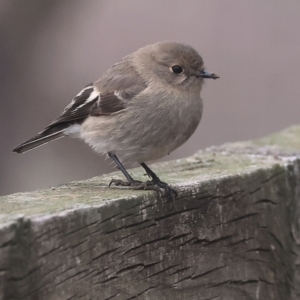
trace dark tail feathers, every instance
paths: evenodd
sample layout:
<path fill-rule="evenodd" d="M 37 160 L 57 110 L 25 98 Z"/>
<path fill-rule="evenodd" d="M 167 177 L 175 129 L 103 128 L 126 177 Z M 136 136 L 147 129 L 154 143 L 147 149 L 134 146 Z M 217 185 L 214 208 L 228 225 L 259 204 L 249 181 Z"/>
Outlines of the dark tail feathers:
<path fill-rule="evenodd" d="M 34 137 L 24 142 L 18 146 L 14 149 L 13 148 L 13 152 L 22 153 L 28 151 L 32 149 L 40 146 L 53 140 L 60 138 L 64 136 L 63 131 L 65 128 L 58 130 L 58 128 L 47 128 L 47 129 L 40 133 Z"/>

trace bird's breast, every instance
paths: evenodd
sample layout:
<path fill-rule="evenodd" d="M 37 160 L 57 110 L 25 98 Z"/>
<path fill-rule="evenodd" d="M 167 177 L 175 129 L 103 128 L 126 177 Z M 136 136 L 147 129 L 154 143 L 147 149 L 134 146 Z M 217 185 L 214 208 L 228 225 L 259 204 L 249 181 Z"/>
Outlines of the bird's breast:
<path fill-rule="evenodd" d="M 149 106 L 145 105 L 141 112 L 140 132 L 135 133 L 139 136 L 138 141 L 141 151 L 145 156 L 150 158 L 146 160 L 155 160 L 167 155 L 186 142 L 195 131 L 201 119 L 203 107 L 200 94 L 192 96 L 188 93 L 183 93 L 183 95 L 170 93 L 168 94 L 162 93 L 161 95 L 157 95 L 152 101 Z"/>
<path fill-rule="evenodd" d="M 126 109 L 117 114 L 113 114 L 109 116 L 89 117 L 82 126 L 81 137 L 98 152 L 109 152 L 116 153 L 119 158 L 123 161 L 140 162 L 144 162 L 156 160 L 169 154 L 188 140 L 190 136 L 194 133 L 201 119 L 202 113 L 202 100 L 199 95 L 192 97 L 189 93 L 185 93 L 181 96 L 177 94 L 167 93 L 164 91 L 154 94 L 143 94 L 140 98 L 134 99 L 127 105 Z"/>
<path fill-rule="evenodd" d="M 180 99 L 175 99 L 174 103 L 178 109 L 173 108 L 169 110 L 171 122 L 170 121 L 170 126 L 166 129 L 167 133 L 170 137 L 169 139 L 170 151 L 173 151 L 187 141 L 195 131 L 200 122 L 202 116 L 203 106 L 202 100 L 200 95 L 195 96 L 191 96 L 183 97 Z"/>

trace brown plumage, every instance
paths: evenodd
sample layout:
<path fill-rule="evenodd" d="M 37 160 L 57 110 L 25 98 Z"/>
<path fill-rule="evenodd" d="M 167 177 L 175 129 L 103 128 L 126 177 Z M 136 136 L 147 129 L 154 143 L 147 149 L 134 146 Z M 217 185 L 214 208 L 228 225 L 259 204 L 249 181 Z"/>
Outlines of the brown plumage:
<path fill-rule="evenodd" d="M 121 164 L 117 157 L 124 161 L 138 162 L 143 166 L 154 182 L 154 175 L 158 178 L 143 162 L 158 159 L 170 153 L 184 143 L 195 131 L 201 119 L 203 106 L 200 94 L 204 78 L 219 78 L 216 75 L 205 70 L 201 56 L 190 46 L 181 43 L 165 41 L 146 46 L 127 56 L 113 66 L 97 81 L 85 87 L 72 101 L 58 118 L 36 136 L 16 147 L 13 151 L 20 153 L 27 151 L 50 141 L 64 136 L 79 137 L 91 146 L 97 153 L 107 153 L 117 164 L 127 178 L 129 185 L 137 186 Z"/>

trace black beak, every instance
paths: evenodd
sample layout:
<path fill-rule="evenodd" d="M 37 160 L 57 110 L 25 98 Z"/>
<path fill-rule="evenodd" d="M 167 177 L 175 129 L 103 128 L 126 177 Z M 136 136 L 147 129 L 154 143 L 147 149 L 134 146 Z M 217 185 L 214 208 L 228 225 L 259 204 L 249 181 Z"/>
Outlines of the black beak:
<path fill-rule="evenodd" d="M 205 70 L 203 70 L 198 74 L 196 76 L 197 78 L 201 77 L 199 78 L 208 78 L 215 79 L 220 78 L 219 76 L 214 73 L 212 73 L 204 69 Z"/>

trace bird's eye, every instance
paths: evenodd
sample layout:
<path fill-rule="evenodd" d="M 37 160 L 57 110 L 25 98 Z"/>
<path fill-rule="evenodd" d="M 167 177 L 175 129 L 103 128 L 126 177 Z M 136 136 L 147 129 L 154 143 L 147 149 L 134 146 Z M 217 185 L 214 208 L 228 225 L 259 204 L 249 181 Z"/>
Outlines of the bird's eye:
<path fill-rule="evenodd" d="M 171 68 L 173 72 L 174 73 L 178 75 L 182 74 L 183 72 L 183 68 L 181 66 L 175 65 L 176 66 L 172 66 Z"/>

